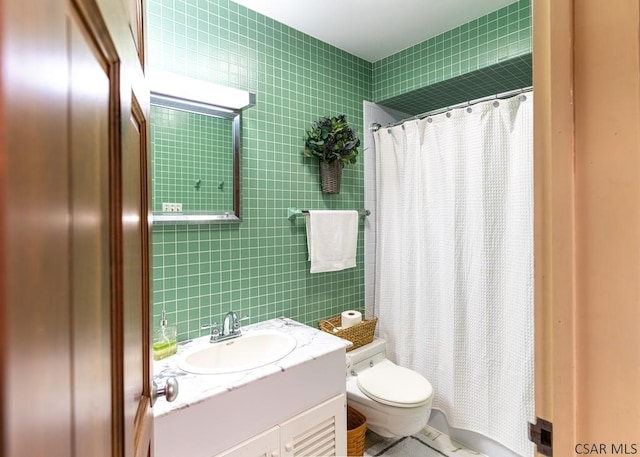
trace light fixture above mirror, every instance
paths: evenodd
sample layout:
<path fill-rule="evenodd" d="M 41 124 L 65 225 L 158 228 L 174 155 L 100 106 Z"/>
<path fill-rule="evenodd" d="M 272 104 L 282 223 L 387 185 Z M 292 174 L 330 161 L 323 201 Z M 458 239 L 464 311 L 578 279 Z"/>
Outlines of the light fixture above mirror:
<path fill-rule="evenodd" d="M 151 87 L 151 93 L 160 96 L 165 96 L 180 101 L 190 102 L 196 104 L 196 110 L 198 105 L 202 105 L 204 110 L 208 106 L 212 106 L 220 108 L 226 108 L 230 110 L 242 110 L 255 104 L 255 94 L 242 90 L 224 86 L 188 77 L 159 70 L 152 70 L 149 75 L 149 79 Z"/>

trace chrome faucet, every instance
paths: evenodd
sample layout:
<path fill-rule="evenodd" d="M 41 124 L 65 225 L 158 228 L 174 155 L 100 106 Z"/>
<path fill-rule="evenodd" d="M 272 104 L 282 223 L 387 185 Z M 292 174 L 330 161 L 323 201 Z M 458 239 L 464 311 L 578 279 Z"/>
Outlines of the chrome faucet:
<path fill-rule="evenodd" d="M 241 319 L 239 319 L 236 313 L 230 310 L 225 316 L 223 322 L 222 329 L 219 329 L 217 321 L 211 324 L 202 325 L 201 329 L 211 329 L 210 342 L 213 343 L 223 341 L 241 336 L 240 321 L 250 318 L 248 316 Z"/>
<path fill-rule="evenodd" d="M 233 311 L 229 311 L 224 317 L 222 331 L 220 335 L 219 340 L 227 339 L 236 337 L 241 335 L 240 324 L 237 314 Z"/>

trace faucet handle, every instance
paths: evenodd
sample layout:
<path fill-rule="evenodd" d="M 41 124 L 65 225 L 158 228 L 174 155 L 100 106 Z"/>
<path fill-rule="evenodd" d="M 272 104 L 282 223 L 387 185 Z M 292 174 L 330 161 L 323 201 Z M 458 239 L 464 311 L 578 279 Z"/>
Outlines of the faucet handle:
<path fill-rule="evenodd" d="M 212 329 L 212 332 L 218 330 L 218 323 L 216 322 L 212 322 L 214 323 L 204 324 L 201 326 L 201 330 L 208 329 Z"/>
<path fill-rule="evenodd" d="M 220 333 L 219 334 L 218 322 L 214 322 L 209 324 L 205 324 L 201 326 L 201 329 L 211 329 L 211 336 L 210 341 L 213 342 L 217 341 L 218 338 Z"/>
<path fill-rule="evenodd" d="M 240 322 L 245 321 L 251 318 L 248 316 L 244 316 L 244 317 L 237 319 L 235 323 L 234 322 L 234 327 L 236 330 L 240 329 Z"/>

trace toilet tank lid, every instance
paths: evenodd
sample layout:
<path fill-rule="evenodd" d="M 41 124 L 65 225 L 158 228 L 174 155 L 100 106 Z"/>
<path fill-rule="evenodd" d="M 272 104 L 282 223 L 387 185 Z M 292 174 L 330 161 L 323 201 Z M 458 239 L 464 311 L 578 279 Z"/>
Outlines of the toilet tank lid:
<path fill-rule="evenodd" d="M 385 360 L 359 373 L 357 377 L 358 386 L 363 393 L 373 399 L 383 404 L 400 407 L 415 407 L 423 405 L 430 401 L 433 394 L 433 388 L 426 378 L 414 371 L 397 365 L 390 361 Z"/>

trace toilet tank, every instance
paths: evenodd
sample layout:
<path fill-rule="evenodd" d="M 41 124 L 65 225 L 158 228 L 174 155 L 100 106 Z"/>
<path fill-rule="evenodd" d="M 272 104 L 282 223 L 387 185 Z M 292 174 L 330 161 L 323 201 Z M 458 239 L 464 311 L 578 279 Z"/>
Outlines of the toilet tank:
<path fill-rule="evenodd" d="M 370 362 L 377 363 L 380 361 L 385 359 L 386 341 L 381 338 L 374 338 L 374 340 L 370 343 L 348 352 L 347 355 L 347 365 L 351 365 L 357 373 L 361 368 L 368 367 Z"/>

